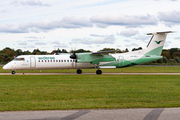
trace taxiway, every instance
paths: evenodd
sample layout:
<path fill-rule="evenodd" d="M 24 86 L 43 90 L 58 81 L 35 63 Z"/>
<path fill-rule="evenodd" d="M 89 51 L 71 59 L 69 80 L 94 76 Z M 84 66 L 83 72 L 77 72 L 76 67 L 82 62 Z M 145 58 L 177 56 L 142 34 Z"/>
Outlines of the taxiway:
<path fill-rule="evenodd" d="M 143 109 L 139 108 L 141 109 L 111 109 L 89 110 L 65 110 L 45 111 L 26 111 L 4 112 L 0 112 L 0 120 L 179 120 L 180 116 L 180 108 L 147 108 Z"/>

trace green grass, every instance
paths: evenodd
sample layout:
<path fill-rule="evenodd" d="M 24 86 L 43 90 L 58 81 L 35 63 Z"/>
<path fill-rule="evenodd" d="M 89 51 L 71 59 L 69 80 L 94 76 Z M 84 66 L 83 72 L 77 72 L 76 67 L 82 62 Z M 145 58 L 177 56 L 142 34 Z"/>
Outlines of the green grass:
<path fill-rule="evenodd" d="M 180 71 L 180 67 L 176 66 L 177 67 L 165 67 L 161 66 L 159 67 L 149 66 L 145 67 L 141 66 L 134 66 L 132 67 L 123 68 L 111 69 L 101 69 L 103 73 L 135 73 L 133 72 L 138 73 L 179 73 Z M 44 73 L 76 73 L 76 69 L 63 69 L 65 70 L 59 69 L 55 69 L 57 70 L 42 70 L 41 72 Z M 29 73 L 40 73 L 40 71 L 41 70 L 16 70 L 15 69 L 16 73 L 24 73 L 22 72 Z M 96 71 L 96 69 L 94 68 L 90 69 L 82 69 L 83 73 L 95 73 Z M 8 70 L 3 70 L 1 66 L 0 69 L 0 73 L 9 73 L 12 71 Z"/>
<path fill-rule="evenodd" d="M 112 108 L 143 108 L 166 107 L 180 107 L 180 75 L 99 75 L 101 76 L 93 75 L 46 75 L 42 76 L 30 75 L 21 75 L 17 76 L 11 75 L 9 76 L 0 76 L 0 111 L 31 110 L 46 110 L 69 109 L 89 109 Z"/>

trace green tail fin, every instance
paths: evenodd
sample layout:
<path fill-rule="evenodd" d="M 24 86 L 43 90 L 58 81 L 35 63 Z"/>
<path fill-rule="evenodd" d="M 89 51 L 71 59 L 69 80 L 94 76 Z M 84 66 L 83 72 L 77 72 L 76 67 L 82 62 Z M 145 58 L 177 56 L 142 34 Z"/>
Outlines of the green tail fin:
<path fill-rule="evenodd" d="M 162 32 L 150 33 L 146 35 L 153 35 L 150 41 L 147 46 L 147 47 L 145 51 L 145 55 L 155 55 L 160 56 L 162 52 L 163 47 L 165 43 L 166 38 L 168 33 L 172 33 L 172 31 L 165 31 L 167 32 Z"/>

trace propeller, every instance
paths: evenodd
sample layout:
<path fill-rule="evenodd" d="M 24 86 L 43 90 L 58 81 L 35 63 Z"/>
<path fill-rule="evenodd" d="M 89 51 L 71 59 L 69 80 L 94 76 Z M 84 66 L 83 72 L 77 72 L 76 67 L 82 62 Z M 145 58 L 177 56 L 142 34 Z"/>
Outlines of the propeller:
<path fill-rule="evenodd" d="M 72 50 L 72 54 L 70 56 L 71 59 L 76 59 L 77 57 L 75 52 L 76 51 L 71 48 Z"/>
<path fill-rule="evenodd" d="M 76 59 L 77 57 L 75 51 L 73 51 L 72 55 L 69 57 L 72 59 Z"/>

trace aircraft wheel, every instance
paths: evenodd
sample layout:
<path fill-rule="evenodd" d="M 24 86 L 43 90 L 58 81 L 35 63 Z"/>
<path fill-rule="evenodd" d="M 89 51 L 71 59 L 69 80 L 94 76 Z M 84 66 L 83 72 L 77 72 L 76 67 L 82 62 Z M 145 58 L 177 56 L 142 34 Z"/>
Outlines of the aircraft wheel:
<path fill-rule="evenodd" d="M 15 71 L 10 72 L 13 74 L 15 74 Z"/>
<path fill-rule="evenodd" d="M 82 72 L 81 68 L 80 70 L 79 68 L 77 71 L 77 74 L 81 74 Z"/>
<path fill-rule="evenodd" d="M 97 70 L 96 73 L 97 75 L 101 75 L 102 73 L 102 71 L 101 70 Z"/>

